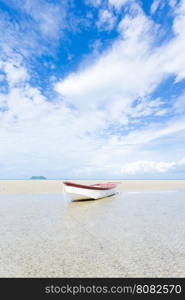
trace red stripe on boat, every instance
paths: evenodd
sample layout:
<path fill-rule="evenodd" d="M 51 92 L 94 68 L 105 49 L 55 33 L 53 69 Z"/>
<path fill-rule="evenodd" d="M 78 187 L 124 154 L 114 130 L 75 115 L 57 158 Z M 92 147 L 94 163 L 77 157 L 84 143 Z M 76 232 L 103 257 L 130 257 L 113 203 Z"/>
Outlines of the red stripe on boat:
<path fill-rule="evenodd" d="M 116 184 L 111 183 L 101 184 L 102 183 L 98 184 L 89 185 L 79 184 L 67 181 L 62 182 L 66 185 L 74 187 L 89 189 L 96 190 L 108 190 L 116 187 Z"/>

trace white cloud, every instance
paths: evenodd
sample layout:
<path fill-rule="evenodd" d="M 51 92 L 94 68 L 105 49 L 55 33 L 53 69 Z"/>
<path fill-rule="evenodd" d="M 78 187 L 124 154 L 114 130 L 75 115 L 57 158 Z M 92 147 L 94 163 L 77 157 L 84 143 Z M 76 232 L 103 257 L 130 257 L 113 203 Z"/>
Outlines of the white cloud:
<path fill-rule="evenodd" d="M 166 76 L 174 74 L 178 82 L 184 78 L 185 62 L 185 45 L 183 41 L 184 34 L 181 29 L 184 21 L 182 20 L 182 12 L 175 17 L 174 28 L 176 36 L 167 43 L 161 46 L 157 47 L 151 51 L 151 46 L 158 33 L 159 28 L 141 12 L 135 17 L 127 16 L 120 22 L 119 29 L 124 38 L 115 42 L 110 49 L 101 56 L 91 65 L 84 67 L 77 72 L 70 75 L 62 81 L 56 84 L 56 90 L 61 93 L 66 100 L 73 103 L 77 107 L 81 109 L 100 106 L 111 107 L 114 111 L 114 106 L 121 102 L 123 109 L 131 105 L 136 98 L 144 96 L 151 93 Z"/>
<path fill-rule="evenodd" d="M 109 118 L 117 119 L 120 123 L 126 114 L 124 112 L 129 110 L 135 99 L 139 97 L 141 98 L 151 92 L 163 78 L 163 74 L 157 65 L 159 64 L 157 55 L 149 55 L 150 41 L 151 39 L 149 34 L 151 29 L 154 25 L 142 14 L 133 19 L 129 19 L 127 16 L 120 24 L 120 31 L 123 32 L 127 39 L 116 41 L 111 48 L 96 60 L 93 64 L 79 70 L 79 72 L 71 74 L 61 82 L 56 83 L 56 90 L 61 93 L 65 100 L 68 101 L 81 110 L 85 110 L 101 108 L 103 106 L 109 114 Z M 116 110 L 120 116 L 116 116 Z"/>
<path fill-rule="evenodd" d="M 137 174 L 148 174 L 165 173 L 173 171 L 177 171 L 180 168 L 185 166 L 185 158 L 182 159 L 178 161 L 167 162 L 161 161 L 149 161 L 141 160 L 129 163 L 122 166 L 121 171 L 122 174 L 134 175 Z"/>
<path fill-rule="evenodd" d="M 85 0 L 86 3 L 92 5 L 96 7 L 100 6 L 102 4 L 103 0 Z"/>
<path fill-rule="evenodd" d="M 13 23 L 11 22 L 11 18 L 9 14 L 1 9 L 0 14 L 0 24 L 1 46 L 1 55 L 3 54 L 10 57 L 17 55 L 21 55 L 25 57 L 33 55 L 47 54 L 51 54 L 53 49 L 56 47 L 58 41 L 63 35 L 64 31 L 69 24 L 66 20 L 66 16 L 68 9 L 68 3 L 70 2 L 65 1 L 57 3 L 53 3 L 49 1 L 39 0 L 28 0 L 24 1 L 18 0 L 17 1 L 11 0 L 3 0 L 6 6 L 16 11 L 19 10 L 21 17 L 19 18 L 15 18 Z M 68 20 L 70 17 L 68 13 Z"/>
<path fill-rule="evenodd" d="M 109 4 L 113 6 L 117 9 L 119 9 L 125 4 L 129 1 L 127 0 L 108 0 Z"/>
<path fill-rule="evenodd" d="M 47 1 L 39 0 L 26 0 L 22 5 L 22 0 L 20 6 L 20 1 L 16 1 L 19 6 L 25 12 L 31 16 L 36 23 L 39 28 L 40 32 L 44 35 L 58 38 L 59 36 L 60 30 L 65 28 L 67 23 L 65 19 L 66 15 L 66 6 L 65 1 L 63 5 Z"/>
<path fill-rule="evenodd" d="M 173 107 L 176 113 L 181 114 L 185 113 L 185 93 L 183 93 L 178 97 L 177 97 L 174 103 L 174 106 Z"/>
<path fill-rule="evenodd" d="M 169 4 L 173 9 L 177 4 L 178 0 L 169 0 Z"/>
<path fill-rule="evenodd" d="M 154 0 L 151 6 L 150 10 L 151 14 L 155 14 L 156 11 L 160 8 L 162 1 L 160 0 Z"/>
<path fill-rule="evenodd" d="M 158 46 L 154 46 L 161 29 L 139 9 L 134 8 L 137 13 L 127 16 L 120 22 L 118 30 L 120 36 L 109 49 L 91 61 L 91 56 L 87 65 L 83 63 L 79 70 L 69 75 L 61 81 L 56 82 L 55 88 L 61 95 L 56 98 L 56 94 L 52 94 L 55 101 L 49 101 L 38 89 L 31 86 L 28 72 L 22 60 L 18 60 L 16 56 L 11 60 L 6 58 L 1 65 L 5 73 L 9 89 L 7 93 L 0 94 L 0 104 L 3 108 L 0 112 L 0 163 L 5 165 L 0 171 L 0 177 L 10 176 L 25 177 L 38 174 L 60 177 L 64 176 L 99 177 L 123 176 L 125 174 L 166 174 L 171 171 L 175 171 L 184 166 L 183 150 L 179 154 L 176 162 L 173 157 L 177 149 L 184 149 L 185 143 L 182 139 L 185 132 L 185 121 L 184 114 L 179 114 L 180 107 L 183 106 L 184 101 L 176 98 L 176 104 L 166 108 L 163 103 L 169 99 L 152 98 L 151 94 L 160 83 L 170 75 L 174 75 L 178 81 L 184 79 L 185 57 L 183 19 L 184 14 L 182 6 L 175 11 L 174 36 L 169 41 Z M 173 142 L 175 138 L 177 148 L 173 150 Z M 24 171 L 20 170 L 19 166 L 24 164 Z M 172 117 L 169 113 L 176 112 Z M 166 119 L 161 118 L 166 113 Z M 167 144 L 166 148 L 159 148 Z M 167 143 L 170 138 L 171 145 Z"/>
<path fill-rule="evenodd" d="M 176 165 L 176 163 L 174 162 L 166 162 L 148 161 L 143 161 L 139 160 L 139 161 L 126 164 L 122 167 L 121 172 L 123 174 L 130 174 L 147 173 L 151 174 L 152 173 L 165 173 L 170 170 L 174 168 Z"/>
<path fill-rule="evenodd" d="M 95 116 L 98 111 L 102 111 L 102 122 L 96 128 L 101 133 L 111 124 L 117 124 L 117 130 L 119 130 L 119 126 L 125 126 L 125 131 L 130 127 L 129 133 L 122 133 L 122 137 L 117 137 L 115 142 L 112 145 L 112 139 L 106 139 L 106 146 L 102 145 L 95 155 L 91 153 L 91 158 L 85 170 L 91 173 L 95 170 L 106 170 L 107 173 L 112 172 L 118 175 L 115 170 L 120 170 L 119 165 L 123 162 L 130 160 L 135 156 L 139 158 L 144 149 L 152 143 L 166 137 L 171 137 L 185 131 L 185 122 L 184 117 L 178 119 L 174 118 L 167 121 L 155 121 L 145 124 L 137 129 L 132 129 L 132 124 L 137 124 L 137 122 L 144 122 L 144 118 L 148 116 L 156 116 L 161 117 L 170 112 L 170 108 L 164 108 L 162 99 L 153 99 L 148 97 L 163 80 L 172 74 L 179 80 L 183 79 L 183 74 L 185 58 L 184 55 L 183 30 L 179 30 L 184 21 L 181 17 L 183 14 L 182 8 L 175 12 L 174 28 L 175 36 L 167 42 L 157 47 L 153 48 L 152 44 L 160 33 L 160 28 L 149 19 L 138 9 L 134 16 L 126 16 L 120 23 L 119 27 L 120 35 L 120 39 L 115 42 L 110 49 L 97 58 L 95 62 L 86 66 L 82 65 L 78 72 L 71 74 L 62 81 L 56 84 L 56 90 L 63 96 L 65 103 L 71 103 L 81 112 L 81 116 L 89 113 L 90 109 Z M 147 169 L 153 172 L 159 170 L 165 172 L 173 167 L 173 163 L 160 161 L 155 165 L 151 163 Z M 148 157 L 150 162 L 155 162 L 155 151 L 150 150 L 145 153 Z M 114 153 L 114 157 L 110 157 L 110 153 Z M 162 151 L 161 157 L 166 157 Z M 144 164 L 145 169 L 148 167 Z"/>
<path fill-rule="evenodd" d="M 184 158 L 180 160 L 177 164 L 181 166 L 184 166 L 185 164 L 185 158 Z"/>
<path fill-rule="evenodd" d="M 7 80 L 9 85 L 12 86 L 19 83 L 24 82 L 24 81 L 29 79 L 29 76 L 26 69 L 22 66 L 21 66 L 15 62 L 7 61 L 3 63 L 2 68 L 3 70 L 6 74 Z"/>
<path fill-rule="evenodd" d="M 101 29 L 101 28 L 105 29 L 110 30 L 113 28 L 116 21 L 116 19 L 114 15 L 108 10 L 103 10 L 103 9 L 99 11 L 99 18 L 97 22 L 96 21 L 97 27 Z"/>

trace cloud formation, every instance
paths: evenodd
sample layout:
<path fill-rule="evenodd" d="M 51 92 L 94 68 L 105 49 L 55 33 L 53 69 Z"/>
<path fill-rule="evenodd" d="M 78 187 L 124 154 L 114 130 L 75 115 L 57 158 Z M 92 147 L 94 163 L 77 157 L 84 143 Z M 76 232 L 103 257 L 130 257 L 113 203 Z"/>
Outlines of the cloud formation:
<path fill-rule="evenodd" d="M 101 6 L 101 1 L 94 2 L 97 13 L 96 24 L 100 33 L 103 28 L 108 31 L 115 30 L 115 37 L 110 45 L 100 53 L 86 55 L 85 60 L 80 62 L 79 67 L 60 78 L 56 79 L 51 87 L 49 96 L 38 86 L 32 85 L 31 80 L 34 75 L 30 71 L 26 63 L 32 52 L 31 48 L 37 49 L 39 35 L 32 32 L 28 38 L 29 46 L 24 35 L 22 47 L 22 54 L 16 52 L 17 42 L 12 33 L 16 33 L 19 43 L 23 34 L 17 27 L 8 27 L 6 40 L 4 40 L 0 64 L 1 71 L 0 114 L 0 160 L 1 168 L 0 177 L 29 177 L 38 173 L 53 178 L 106 178 L 125 177 L 134 178 L 140 175 L 150 177 L 161 175 L 165 177 L 182 176 L 182 172 L 185 168 L 184 160 L 185 132 L 184 90 L 172 99 L 159 92 L 161 85 L 169 78 L 173 78 L 174 88 L 185 80 L 185 56 L 184 29 L 185 1 L 181 1 L 179 5 L 171 1 L 173 21 L 171 29 L 172 34 L 166 41 L 162 39 L 165 29 L 155 22 L 153 18 L 146 15 L 137 2 L 133 1 L 119 20 L 114 18 L 116 14 L 112 10 L 124 9 L 124 5 L 128 1 L 117 1 L 109 0 L 105 6 Z M 38 30 L 45 40 L 55 41 L 61 39 L 60 31 L 67 26 L 62 20 L 65 15 L 65 9 L 53 3 L 47 3 L 40 1 L 26 1 L 21 9 L 31 20 L 34 32 L 36 24 Z M 151 8 L 153 15 L 157 8 L 156 0 Z M 10 23 L 4 16 L 3 27 Z M 36 2 L 42 9 L 37 11 Z M 23 53 L 28 53 L 25 58 Z M 41 48 L 46 46 L 45 42 Z"/>

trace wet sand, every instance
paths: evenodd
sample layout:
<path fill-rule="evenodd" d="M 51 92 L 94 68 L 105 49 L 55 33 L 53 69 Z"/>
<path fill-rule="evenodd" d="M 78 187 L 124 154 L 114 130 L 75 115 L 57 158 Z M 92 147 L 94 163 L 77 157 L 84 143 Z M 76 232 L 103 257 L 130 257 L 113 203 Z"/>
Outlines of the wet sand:
<path fill-rule="evenodd" d="M 61 181 L 51 181 L 4 181 L 0 181 L 1 192 L 0 201 L 0 277 L 185 277 L 185 181 L 125 181 L 119 185 L 119 194 L 108 198 L 94 201 L 72 202 L 62 194 Z"/>
<path fill-rule="evenodd" d="M 59 194 L 63 192 L 62 180 L 0 180 L 0 194 Z M 118 191 L 140 191 L 173 190 L 185 190 L 185 180 L 125 180 L 121 181 L 117 180 L 111 180 L 111 182 L 117 182 L 122 183 L 118 185 Z M 85 180 L 75 180 L 76 182 L 83 183 L 94 183 L 98 181 L 94 180 L 89 181 Z M 104 182 L 104 180 L 98 180 L 100 182 Z"/>

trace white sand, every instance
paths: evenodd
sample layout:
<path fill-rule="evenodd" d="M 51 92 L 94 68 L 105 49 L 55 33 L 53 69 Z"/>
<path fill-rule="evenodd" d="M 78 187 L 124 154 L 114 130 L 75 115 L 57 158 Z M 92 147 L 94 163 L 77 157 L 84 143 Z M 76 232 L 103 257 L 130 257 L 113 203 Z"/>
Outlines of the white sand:
<path fill-rule="evenodd" d="M 0 194 L 59 194 L 63 192 L 63 187 L 62 180 L 0 180 Z M 176 190 L 178 189 L 185 190 L 185 180 L 127 180 L 122 180 L 124 181 L 115 180 L 117 182 L 122 183 L 118 185 L 118 191 L 135 191 L 168 190 Z M 76 180 L 76 182 L 89 183 L 93 183 L 98 181 L 88 181 Z M 98 182 L 104 182 L 103 180 L 101 181 Z"/>
<path fill-rule="evenodd" d="M 1 181 L 0 210 L 0 277 L 185 277 L 185 181 L 128 181 L 119 186 L 120 193 L 112 197 L 94 201 L 68 202 L 62 194 L 60 181 Z"/>

